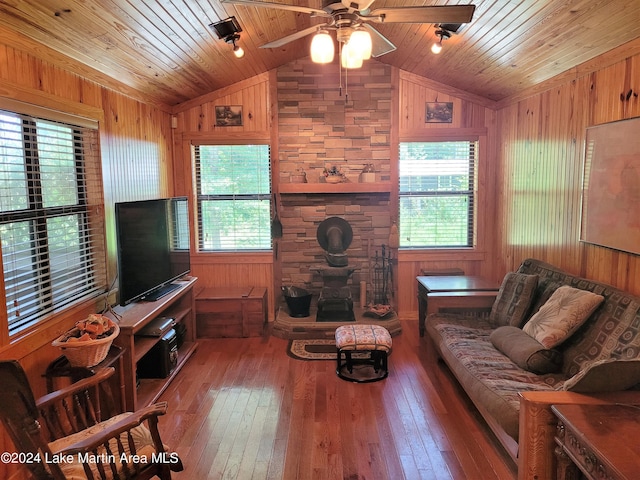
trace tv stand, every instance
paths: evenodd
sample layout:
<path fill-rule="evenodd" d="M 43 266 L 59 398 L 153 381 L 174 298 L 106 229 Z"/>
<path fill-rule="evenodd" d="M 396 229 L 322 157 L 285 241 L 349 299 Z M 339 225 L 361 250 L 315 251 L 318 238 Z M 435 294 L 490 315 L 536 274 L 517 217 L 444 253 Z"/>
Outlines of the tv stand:
<path fill-rule="evenodd" d="M 179 283 L 172 282 L 162 286 L 148 293 L 148 294 L 141 298 L 141 300 L 146 301 L 156 301 L 162 298 L 180 287 Z"/>
<path fill-rule="evenodd" d="M 186 277 L 173 283 L 177 287 L 155 302 L 135 302 L 123 307 L 119 306 L 114 308 L 114 312 L 119 316 L 120 333 L 113 342 L 124 349 L 123 357 L 124 389 L 125 403 L 127 410 L 132 411 L 155 402 L 165 390 L 197 348 L 195 340 L 195 300 L 194 287 L 197 281 L 197 277 Z M 137 379 L 136 372 L 137 363 L 156 343 L 160 341 L 162 337 L 137 336 L 140 330 L 155 319 L 161 317 L 173 317 L 176 323 L 181 323 L 187 328 L 183 344 L 178 351 L 178 359 L 176 367 L 167 378 L 151 379 Z"/>

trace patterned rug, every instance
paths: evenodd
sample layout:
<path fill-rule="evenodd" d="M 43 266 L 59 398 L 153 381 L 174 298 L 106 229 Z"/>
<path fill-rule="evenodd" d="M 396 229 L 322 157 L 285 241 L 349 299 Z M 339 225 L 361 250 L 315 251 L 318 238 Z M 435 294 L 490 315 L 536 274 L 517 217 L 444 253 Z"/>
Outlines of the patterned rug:
<path fill-rule="evenodd" d="M 291 357 L 302 360 L 331 360 L 336 361 L 337 357 L 335 339 L 296 339 L 289 342 L 288 352 Z"/>
<path fill-rule="evenodd" d="M 289 341 L 288 353 L 291 357 L 302 360 L 331 360 L 336 361 L 337 357 L 335 339 L 298 339 Z M 355 353 L 352 358 L 365 358 L 370 354 L 366 353 Z"/>
<path fill-rule="evenodd" d="M 329 360 L 336 362 L 337 356 L 335 343 L 335 339 L 296 339 L 289 342 L 288 353 L 290 357 L 300 360 Z M 384 374 L 382 370 L 375 372 L 371 365 L 354 365 L 353 372 L 349 373 L 343 368 L 344 379 L 359 382 L 369 382 L 384 378 Z M 369 358 L 370 353 L 354 353 L 352 358 Z"/>

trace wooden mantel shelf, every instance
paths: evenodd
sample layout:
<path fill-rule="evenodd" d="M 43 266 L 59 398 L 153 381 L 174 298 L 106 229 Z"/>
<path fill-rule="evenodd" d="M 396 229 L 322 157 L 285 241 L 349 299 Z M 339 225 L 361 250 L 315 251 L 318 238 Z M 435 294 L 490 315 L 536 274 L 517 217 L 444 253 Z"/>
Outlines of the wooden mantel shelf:
<path fill-rule="evenodd" d="M 391 193 L 391 182 L 385 182 L 365 183 L 345 182 L 336 184 L 324 183 L 280 183 L 279 188 L 280 194 L 339 194 L 362 193 Z"/>

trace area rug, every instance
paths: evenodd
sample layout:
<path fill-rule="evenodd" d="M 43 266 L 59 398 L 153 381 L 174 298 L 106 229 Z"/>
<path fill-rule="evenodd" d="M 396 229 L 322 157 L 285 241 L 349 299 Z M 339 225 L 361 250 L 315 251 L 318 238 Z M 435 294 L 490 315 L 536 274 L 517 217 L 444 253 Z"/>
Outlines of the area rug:
<path fill-rule="evenodd" d="M 288 352 L 291 357 L 302 360 L 331 360 L 336 361 L 337 357 L 335 339 L 296 339 L 289 342 Z"/>
<path fill-rule="evenodd" d="M 334 339 L 296 339 L 289 342 L 288 353 L 290 357 L 300 360 L 330 360 L 336 363 L 337 357 L 336 347 Z M 370 382 L 383 379 L 386 375 L 381 369 L 376 373 L 371 365 L 361 365 L 355 364 L 352 372 L 348 372 L 344 367 L 342 371 L 343 379 L 355 382 Z M 351 357 L 366 359 L 371 356 L 367 351 L 362 353 L 353 353 Z"/>
<path fill-rule="evenodd" d="M 337 355 L 335 339 L 296 339 L 289 342 L 288 353 L 291 357 L 302 360 L 337 360 Z M 352 358 L 367 358 L 370 353 L 354 353 Z"/>

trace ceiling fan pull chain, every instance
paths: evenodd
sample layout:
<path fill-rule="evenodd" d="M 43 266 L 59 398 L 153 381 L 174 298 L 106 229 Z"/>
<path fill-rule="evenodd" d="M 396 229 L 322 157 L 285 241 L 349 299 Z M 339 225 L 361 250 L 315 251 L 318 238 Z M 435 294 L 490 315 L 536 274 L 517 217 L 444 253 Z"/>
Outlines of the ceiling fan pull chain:
<path fill-rule="evenodd" d="M 345 104 L 348 103 L 348 69 L 345 68 Z"/>
<path fill-rule="evenodd" d="M 342 65 L 342 49 L 343 45 L 342 42 L 338 42 L 339 52 L 338 67 L 339 65 L 339 96 L 342 96 L 342 72 L 343 68 Z"/>

